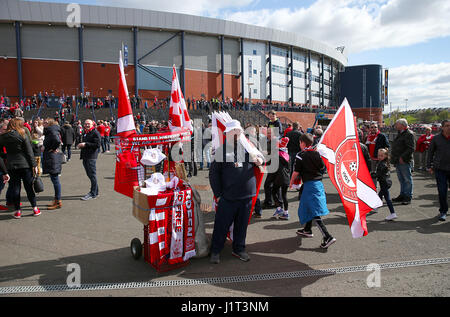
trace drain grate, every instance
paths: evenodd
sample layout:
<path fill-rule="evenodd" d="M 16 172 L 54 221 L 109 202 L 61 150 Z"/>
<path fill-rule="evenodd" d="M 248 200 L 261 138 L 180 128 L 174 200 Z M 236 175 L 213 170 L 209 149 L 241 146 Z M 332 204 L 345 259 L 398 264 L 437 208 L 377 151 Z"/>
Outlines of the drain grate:
<path fill-rule="evenodd" d="M 113 290 L 131 289 L 154 288 L 207 285 L 226 284 L 285 279 L 304 278 L 318 276 L 324 276 L 347 273 L 367 272 L 367 265 L 359 265 L 357 266 L 352 266 L 319 270 L 309 270 L 289 272 L 259 274 L 238 276 L 175 280 L 167 280 L 147 282 L 110 283 L 85 284 L 78 287 L 70 287 L 67 285 L 46 285 L 0 287 L 0 295 L 24 293 L 58 292 L 69 291 L 90 291 Z M 446 264 L 450 263 L 450 258 L 436 258 L 434 259 L 426 259 L 379 264 L 380 269 L 397 269 L 417 266 L 421 266 L 441 264 Z"/>

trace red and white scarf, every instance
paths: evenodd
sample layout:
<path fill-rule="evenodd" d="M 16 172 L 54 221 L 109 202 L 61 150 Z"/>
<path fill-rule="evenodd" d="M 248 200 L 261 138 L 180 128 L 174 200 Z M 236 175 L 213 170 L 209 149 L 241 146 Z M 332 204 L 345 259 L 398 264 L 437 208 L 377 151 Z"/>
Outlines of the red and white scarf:
<path fill-rule="evenodd" d="M 366 144 L 368 147 L 369 152 L 370 156 L 373 160 L 377 160 L 376 153 L 374 157 L 373 155 L 374 155 L 375 146 L 377 139 L 377 138 L 380 133 L 380 131 L 375 132 L 377 133 L 369 133 L 367 137 Z"/>
<path fill-rule="evenodd" d="M 84 136 L 85 136 L 90 132 L 95 129 L 95 126 L 93 126 L 89 129 L 84 129 Z"/>

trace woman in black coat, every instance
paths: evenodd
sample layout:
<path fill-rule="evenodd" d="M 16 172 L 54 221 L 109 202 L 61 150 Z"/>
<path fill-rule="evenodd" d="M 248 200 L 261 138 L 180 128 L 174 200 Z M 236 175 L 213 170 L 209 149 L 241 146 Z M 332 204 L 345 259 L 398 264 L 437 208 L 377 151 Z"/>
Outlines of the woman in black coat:
<path fill-rule="evenodd" d="M 55 194 L 53 203 L 47 206 L 47 209 L 50 210 L 58 209 L 62 207 L 61 196 L 61 185 L 59 179 L 59 175 L 62 169 L 62 154 L 59 150 L 61 142 L 61 130 L 59 124 L 53 119 L 49 118 L 44 121 L 44 140 L 43 145 L 44 149 L 43 156 L 43 174 L 49 174 L 54 187 Z"/>
<path fill-rule="evenodd" d="M 24 121 L 18 118 L 14 118 L 9 121 L 5 134 L 0 135 L 0 148 L 5 147 L 6 150 L 7 166 L 10 178 L 9 185 L 11 189 L 12 202 L 14 203 L 15 211 L 14 217 L 17 219 L 21 218 L 22 212 L 20 209 L 20 200 L 21 182 L 23 181 L 24 187 L 29 201 L 33 208 L 34 216 L 39 216 L 41 213 L 38 207 L 37 208 L 36 197 L 32 186 L 33 180 L 33 173 L 37 175 L 37 167 L 30 141 L 24 130 Z"/>

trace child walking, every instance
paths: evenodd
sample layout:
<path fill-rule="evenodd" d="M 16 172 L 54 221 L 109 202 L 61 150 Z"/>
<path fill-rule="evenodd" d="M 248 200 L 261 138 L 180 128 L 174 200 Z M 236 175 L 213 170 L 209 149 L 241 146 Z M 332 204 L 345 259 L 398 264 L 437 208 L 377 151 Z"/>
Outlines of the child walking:
<path fill-rule="evenodd" d="M 381 200 L 384 197 L 388 206 L 390 213 L 384 220 L 390 221 L 397 218 L 390 196 L 389 189 L 392 185 L 392 182 L 390 178 L 390 169 L 389 160 L 388 149 L 383 148 L 378 150 L 378 163 L 375 174 L 376 174 L 376 178 L 380 185 L 379 196 Z"/>
<path fill-rule="evenodd" d="M 329 213 L 327 206 L 325 192 L 322 180 L 325 170 L 325 166 L 318 152 L 312 147 L 313 143 L 313 136 L 308 133 L 300 136 L 300 144 L 301 152 L 297 154 L 294 171 L 289 185 L 292 186 L 297 178 L 301 178 L 303 190 L 298 210 L 300 224 L 304 224 L 304 228 L 297 231 L 297 235 L 308 238 L 313 238 L 312 227 L 312 223 L 314 220 L 323 237 L 320 247 L 326 249 L 332 244 L 336 242 L 335 238 L 331 236 L 321 218 Z"/>
<path fill-rule="evenodd" d="M 33 153 L 34 156 L 37 164 L 38 169 L 38 173 L 37 176 L 41 176 L 42 174 L 41 156 L 42 152 L 41 150 L 42 148 L 42 142 L 40 139 L 38 134 L 37 133 L 33 133 L 31 142 Z"/>
<path fill-rule="evenodd" d="M 272 189 L 272 196 L 274 201 L 277 206 L 276 210 L 272 217 L 284 220 L 289 220 L 288 204 L 287 195 L 287 191 L 289 186 L 290 178 L 290 169 L 289 156 L 287 148 L 287 145 L 289 141 L 289 137 L 285 137 L 280 140 L 278 145 L 279 149 L 279 163 L 278 168 L 275 174 L 274 181 Z M 282 203 L 279 198 L 278 198 L 281 188 L 281 193 Z"/>

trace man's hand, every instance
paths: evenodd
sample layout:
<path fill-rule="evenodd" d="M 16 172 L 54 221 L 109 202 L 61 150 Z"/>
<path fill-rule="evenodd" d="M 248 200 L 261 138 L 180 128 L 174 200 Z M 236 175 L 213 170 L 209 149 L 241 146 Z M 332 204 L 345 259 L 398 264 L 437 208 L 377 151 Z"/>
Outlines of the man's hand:
<path fill-rule="evenodd" d="M 433 174 L 433 170 L 434 169 L 430 168 L 426 170 L 431 174 Z"/>
<path fill-rule="evenodd" d="M 79 143 L 77 147 L 79 149 L 84 148 L 85 147 L 85 143 Z"/>
<path fill-rule="evenodd" d="M 5 184 L 10 180 L 10 176 L 8 174 L 4 174 L 6 175 L 3 175 L 3 183 Z"/>
<path fill-rule="evenodd" d="M 256 165 L 259 166 L 261 166 L 264 162 L 262 158 L 254 155 L 251 155 L 252 162 Z"/>
<path fill-rule="evenodd" d="M 402 164 L 404 164 L 404 162 L 401 156 L 399 159 L 399 163 Z"/>

